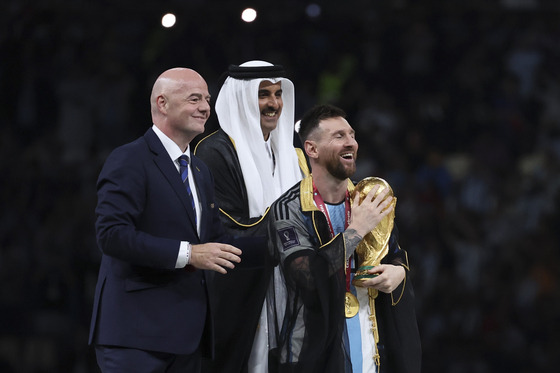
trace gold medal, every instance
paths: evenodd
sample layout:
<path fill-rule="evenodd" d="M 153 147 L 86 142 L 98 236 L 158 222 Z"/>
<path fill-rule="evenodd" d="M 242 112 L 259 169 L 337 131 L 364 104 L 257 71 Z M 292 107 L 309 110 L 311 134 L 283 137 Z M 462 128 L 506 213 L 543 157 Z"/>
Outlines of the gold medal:
<path fill-rule="evenodd" d="M 348 291 L 347 290 L 345 297 L 345 314 L 346 318 L 351 318 L 355 316 L 358 312 L 359 308 L 359 302 L 355 295 Z"/>

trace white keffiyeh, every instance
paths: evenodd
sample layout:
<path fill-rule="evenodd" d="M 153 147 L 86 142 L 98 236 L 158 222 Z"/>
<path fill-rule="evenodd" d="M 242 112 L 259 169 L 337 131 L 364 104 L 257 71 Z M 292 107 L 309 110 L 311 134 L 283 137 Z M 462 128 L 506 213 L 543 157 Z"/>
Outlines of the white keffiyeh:
<path fill-rule="evenodd" d="M 266 210 L 279 196 L 302 178 L 298 163 L 298 158 L 293 146 L 295 103 L 294 87 L 292 82 L 285 78 L 261 78 L 245 80 L 228 77 L 225 81 L 217 96 L 215 108 L 221 128 L 233 139 L 241 167 L 249 201 L 249 217 L 258 217 L 263 215 Z M 273 176 L 267 153 L 260 123 L 260 112 L 258 102 L 258 94 L 259 86 L 262 81 L 281 82 L 283 107 L 276 129 L 270 133 L 270 145 L 275 156 L 276 166 Z M 262 61 L 249 61 L 239 67 L 273 66 L 272 64 Z"/>

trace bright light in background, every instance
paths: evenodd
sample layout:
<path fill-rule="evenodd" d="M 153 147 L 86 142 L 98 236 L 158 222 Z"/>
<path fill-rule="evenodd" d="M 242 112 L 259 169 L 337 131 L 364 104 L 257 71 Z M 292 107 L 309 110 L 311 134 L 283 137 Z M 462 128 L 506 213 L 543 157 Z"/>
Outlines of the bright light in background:
<path fill-rule="evenodd" d="M 251 8 L 246 8 L 242 13 L 241 17 L 243 21 L 248 22 L 252 22 L 256 19 L 257 15 L 257 11 Z"/>
<path fill-rule="evenodd" d="M 169 28 L 174 26 L 176 22 L 176 17 L 175 15 L 171 13 L 166 13 L 162 18 L 161 22 L 163 27 Z"/>
<path fill-rule="evenodd" d="M 306 8 L 306 13 L 310 18 L 314 18 L 318 17 L 321 13 L 321 8 L 319 5 L 312 3 L 313 4 L 309 4 Z"/>

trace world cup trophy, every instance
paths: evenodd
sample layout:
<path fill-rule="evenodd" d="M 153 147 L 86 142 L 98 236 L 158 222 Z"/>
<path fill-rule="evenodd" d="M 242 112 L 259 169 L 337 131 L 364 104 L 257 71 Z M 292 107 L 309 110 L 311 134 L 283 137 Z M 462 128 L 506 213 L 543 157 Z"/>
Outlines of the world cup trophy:
<path fill-rule="evenodd" d="M 355 250 L 358 255 L 358 267 L 353 280 L 354 286 L 363 286 L 362 282 L 368 278 L 377 276 L 368 274 L 368 270 L 378 265 L 388 252 L 389 248 L 389 241 L 394 224 L 396 201 L 393 191 L 389 184 L 384 179 L 377 177 L 366 177 L 357 184 L 351 196 L 352 202 L 358 192 L 360 204 L 373 187 L 379 186 L 373 198 L 377 197 L 384 189 L 388 188 L 390 192 L 386 195 L 394 198 L 386 208 L 393 207 L 392 211 L 384 217 L 378 225 L 373 230 L 366 234 Z"/>

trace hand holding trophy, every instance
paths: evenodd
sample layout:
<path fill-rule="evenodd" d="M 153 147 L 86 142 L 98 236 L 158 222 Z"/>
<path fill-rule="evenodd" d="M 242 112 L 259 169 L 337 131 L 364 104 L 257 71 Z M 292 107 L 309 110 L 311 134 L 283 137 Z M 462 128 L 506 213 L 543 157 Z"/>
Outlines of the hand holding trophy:
<path fill-rule="evenodd" d="M 377 177 L 366 177 L 357 184 L 351 196 L 352 202 L 358 192 L 359 194 L 359 203 L 361 203 L 371 189 L 378 185 L 379 187 L 375 194 L 374 198 L 385 188 L 389 189 L 387 196 L 394 197 L 390 204 L 386 208 L 393 207 L 392 211 L 386 216 L 381 221 L 373 230 L 366 234 L 355 250 L 358 255 L 358 267 L 352 283 L 356 286 L 363 286 L 362 282 L 366 279 L 376 276 L 368 274 L 368 270 L 378 265 L 388 252 L 388 248 L 389 240 L 394 224 L 396 201 L 392 188 L 384 179 Z"/>
<path fill-rule="evenodd" d="M 392 211 L 384 217 L 374 229 L 364 236 L 358 245 L 355 250 L 358 255 L 357 270 L 351 284 L 357 287 L 365 287 L 364 281 L 377 275 L 368 273 L 368 270 L 380 264 L 382 259 L 387 255 L 389 248 L 389 241 L 394 224 L 396 201 L 393 191 L 389 184 L 384 179 L 377 177 L 367 177 L 360 181 L 356 186 L 351 196 L 352 202 L 359 192 L 359 197 L 358 201 L 360 205 L 372 188 L 379 186 L 373 198 L 377 197 L 385 188 L 389 189 L 387 196 L 393 197 L 392 201 L 386 208 L 392 207 Z M 379 333 L 376 315 L 375 304 L 375 300 L 378 295 L 378 290 L 373 288 L 367 288 L 369 302 L 371 329 L 374 336 L 375 343 L 379 343 Z M 374 357 L 377 366 L 379 366 L 379 353 L 375 350 Z"/>

